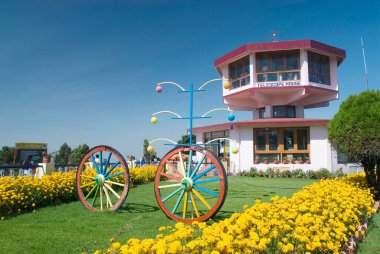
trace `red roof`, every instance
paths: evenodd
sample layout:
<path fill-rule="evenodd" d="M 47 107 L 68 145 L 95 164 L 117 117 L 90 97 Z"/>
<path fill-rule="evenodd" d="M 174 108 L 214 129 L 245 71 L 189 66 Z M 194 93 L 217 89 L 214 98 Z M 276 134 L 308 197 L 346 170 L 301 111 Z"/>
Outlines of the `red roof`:
<path fill-rule="evenodd" d="M 300 126 L 323 125 L 327 125 L 330 120 L 324 119 L 317 119 L 295 118 L 266 118 L 264 119 L 257 119 L 245 121 L 238 122 L 234 122 L 212 125 L 193 128 L 193 131 L 204 131 L 219 130 L 232 129 L 235 127 L 245 126 L 261 128 L 259 127 L 283 127 Z"/>
<path fill-rule="evenodd" d="M 242 46 L 238 48 L 215 60 L 214 64 L 216 68 L 217 67 L 226 62 L 238 56 L 247 54 L 251 52 L 279 51 L 280 50 L 305 49 L 304 48 L 308 49 L 312 49 L 337 56 L 339 65 L 342 62 L 346 56 L 345 50 L 341 49 L 319 42 L 312 40 L 294 40 L 292 41 L 287 41 L 273 42 L 261 43 L 247 44 Z"/>

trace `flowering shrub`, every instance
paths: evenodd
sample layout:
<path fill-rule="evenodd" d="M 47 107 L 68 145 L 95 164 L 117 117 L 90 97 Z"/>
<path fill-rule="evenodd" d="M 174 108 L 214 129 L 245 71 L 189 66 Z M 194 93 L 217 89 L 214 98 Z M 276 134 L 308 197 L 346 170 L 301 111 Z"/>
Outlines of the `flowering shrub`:
<path fill-rule="evenodd" d="M 56 172 L 51 175 L 45 175 L 40 179 L 36 178 L 32 179 L 31 176 L 21 176 L 15 178 L 11 176 L 0 178 L 0 216 L 3 220 L 5 215 L 6 216 L 20 213 L 24 211 L 31 211 L 38 207 L 42 207 L 52 204 L 72 201 L 76 200 L 75 183 L 76 171 L 62 173 Z M 154 180 L 155 172 L 157 167 L 153 165 L 151 165 L 138 168 L 130 169 L 131 185 L 145 183 Z M 116 168 L 115 172 L 123 170 L 120 168 Z"/>
<path fill-rule="evenodd" d="M 239 175 L 253 177 L 257 176 L 262 177 L 276 177 L 293 178 L 297 178 L 320 179 L 325 179 L 338 177 L 340 178 L 345 175 L 341 168 L 332 173 L 326 168 L 322 168 L 318 170 L 310 170 L 304 171 L 300 168 L 295 169 L 291 170 L 285 170 L 279 171 L 281 169 L 268 167 L 266 170 L 259 170 L 255 167 L 251 167 L 249 171 L 244 171 Z"/>
<path fill-rule="evenodd" d="M 168 233 L 158 235 L 153 239 L 140 239 L 131 238 L 125 245 L 115 242 L 105 253 L 251 253 L 255 252 L 276 253 L 318 253 L 322 252 L 331 253 L 339 253 L 349 236 L 354 235 L 358 226 L 374 213 L 373 202 L 373 197 L 368 189 L 357 188 L 356 183 L 362 181 L 362 175 L 354 177 L 347 177 L 343 180 L 324 180 L 306 187 L 289 198 L 272 197 L 272 202 L 265 203 L 257 199 L 252 207 L 244 206 L 245 210 L 241 213 L 235 213 L 228 219 L 208 225 L 204 223 L 195 223 L 188 225 L 177 223 L 174 228 L 168 227 L 162 227 L 158 230 Z"/>

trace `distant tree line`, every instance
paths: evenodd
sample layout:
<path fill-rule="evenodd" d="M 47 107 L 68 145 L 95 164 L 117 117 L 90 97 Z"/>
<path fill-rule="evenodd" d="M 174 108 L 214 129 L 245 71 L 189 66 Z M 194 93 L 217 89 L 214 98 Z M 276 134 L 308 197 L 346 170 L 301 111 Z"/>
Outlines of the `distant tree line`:
<path fill-rule="evenodd" d="M 67 164 L 74 165 L 79 164 L 84 155 L 89 151 L 89 146 L 86 144 L 80 145 L 77 147 L 73 149 L 65 143 L 60 147 L 60 148 L 57 154 L 55 155 L 54 160 L 56 165 L 69 165 Z"/>

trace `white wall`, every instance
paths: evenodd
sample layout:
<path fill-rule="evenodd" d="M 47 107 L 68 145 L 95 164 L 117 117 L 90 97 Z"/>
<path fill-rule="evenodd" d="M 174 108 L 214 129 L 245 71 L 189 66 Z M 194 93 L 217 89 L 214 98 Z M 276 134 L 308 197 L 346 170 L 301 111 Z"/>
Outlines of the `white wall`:
<path fill-rule="evenodd" d="M 327 126 L 311 126 L 310 129 L 310 160 L 312 164 L 314 169 L 325 168 L 331 169 L 332 167 L 331 156 L 332 158 L 331 148 L 329 143 L 327 139 Z"/>

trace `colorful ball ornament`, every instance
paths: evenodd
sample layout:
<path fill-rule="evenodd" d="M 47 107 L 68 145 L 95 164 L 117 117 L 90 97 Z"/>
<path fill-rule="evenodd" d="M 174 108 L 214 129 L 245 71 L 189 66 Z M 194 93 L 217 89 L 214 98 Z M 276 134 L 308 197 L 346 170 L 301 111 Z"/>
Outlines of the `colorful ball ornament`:
<path fill-rule="evenodd" d="M 232 113 L 231 112 L 228 116 L 228 120 L 230 121 L 234 121 L 235 119 L 235 115 Z"/>
<path fill-rule="evenodd" d="M 160 93 L 164 90 L 163 89 L 161 86 L 157 86 L 156 88 L 156 92 L 159 93 Z"/>
<path fill-rule="evenodd" d="M 230 83 L 228 82 L 226 82 L 223 84 L 224 88 L 225 89 L 230 89 Z"/>
<path fill-rule="evenodd" d="M 150 121 L 151 121 L 152 124 L 156 124 L 158 121 L 157 117 L 153 116 Z"/>
<path fill-rule="evenodd" d="M 147 147 L 147 151 L 152 154 L 154 151 L 154 147 L 150 145 Z"/>
<path fill-rule="evenodd" d="M 240 150 L 236 147 L 232 148 L 232 151 L 230 151 L 234 154 L 237 154 L 239 151 Z"/>

